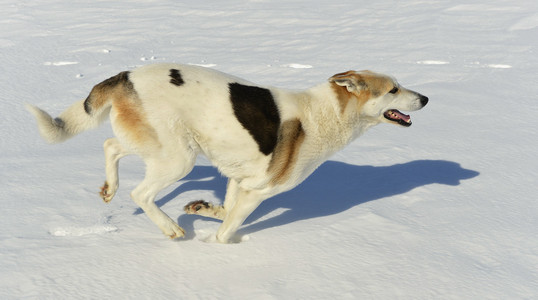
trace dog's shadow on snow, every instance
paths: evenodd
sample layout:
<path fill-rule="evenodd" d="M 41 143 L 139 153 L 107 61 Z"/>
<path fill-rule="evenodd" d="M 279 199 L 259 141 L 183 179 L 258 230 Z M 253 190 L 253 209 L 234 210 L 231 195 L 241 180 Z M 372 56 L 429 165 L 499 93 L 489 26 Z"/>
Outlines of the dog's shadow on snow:
<path fill-rule="evenodd" d="M 284 225 L 292 222 L 336 214 L 363 203 L 405 193 L 415 188 L 431 184 L 441 184 L 455 186 L 459 185 L 461 180 L 469 179 L 478 176 L 479 172 L 462 168 L 458 163 L 441 160 L 417 160 L 410 162 L 388 166 L 369 166 L 353 165 L 341 162 L 328 161 L 321 165 L 315 172 L 296 188 L 264 201 L 246 220 L 240 232 L 246 234 L 273 227 Z M 182 180 L 182 184 L 173 191 L 156 202 L 157 206 L 162 206 L 186 191 L 199 190 L 213 190 L 217 198 L 224 199 L 227 179 L 221 176 L 215 168 L 208 166 L 196 166 L 191 173 Z M 193 238 L 193 223 L 195 219 L 203 218 L 209 220 L 203 217 L 183 214 L 179 217 L 178 223 L 189 232 L 186 238 Z M 279 208 L 288 209 L 279 215 L 257 222 L 263 216 Z M 143 213 L 140 209 L 134 214 Z"/>

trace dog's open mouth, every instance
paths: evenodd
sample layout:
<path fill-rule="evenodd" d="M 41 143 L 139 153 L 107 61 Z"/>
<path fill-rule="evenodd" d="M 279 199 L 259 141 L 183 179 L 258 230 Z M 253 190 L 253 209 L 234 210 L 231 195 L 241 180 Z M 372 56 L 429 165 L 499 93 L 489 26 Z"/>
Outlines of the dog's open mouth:
<path fill-rule="evenodd" d="M 404 114 L 397 110 L 393 109 L 392 109 L 385 112 L 384 115 L 385 118 L 398 124 L 407 127 L 411 126 L 412 123 L 409 115 Z"/>

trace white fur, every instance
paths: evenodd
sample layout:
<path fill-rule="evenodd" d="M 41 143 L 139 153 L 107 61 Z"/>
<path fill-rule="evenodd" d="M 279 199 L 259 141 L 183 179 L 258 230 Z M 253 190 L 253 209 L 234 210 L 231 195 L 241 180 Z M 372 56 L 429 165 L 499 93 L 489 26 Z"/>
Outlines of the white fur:
<path fill-rule="evenodd" d="M 147 166 L 145 179 L 131 194 L 133 199 L 159 227 L 168 236 L 172 238 L 184 236 L 184 231 L 179 226 L 154 204 L 155 197 L 160 190 L 182 178 L 192 170 L 197 155 L 203 153 L 229 180 L 225 199 L 222 206 L 191 204 L 184 207 L 187 212 L 218 218 L 224 220 L 216 235 L 217 241 L 228 242 L 246 218 L 263 200 L 293 188 L 300 183 L 331 155 L 359 136 L 370 127 L 381 122 L 390 122 L 383 117 L 383 112 L 389 109 L 414 110 L 422 108 L 419 94 L 401 88 L 397 96 L 383 92 L 379 97 L 370 99 L 361 107 L 352 102 L 343 109 L 335 93 L 333 81 L 323 83 L 305 91 L 291 91 L 269 87 L 279 111 L 282 123 L 288 120 L 298 119 L 305 134 L 297 158 L 284 182 L 274 184 L 267 172 L 272 156 L 261 153 L 256 142 L 249 133 L 238 121 L 231 106 L 228 84 L 235 82 L 252 86 L 250 82 L 210 69 L 186 65 L 158 64 L 142 67 L 131 72 L 129 76 L 140 102 L 136 102 L 136 111 L 141 113 L 155 133 L 154 139 L 133 140 L 133 130 L 121 125 L 122 107 L 113 99 L 100 111 L 90 115 L 85 112 L 81 101 L 76 103 L 54 120 L 45 112 L 31 105 L 27 108 L 36 116 L 41 134 L 48 142 L 60 142 L 84 130 L 95 127 L 109 115 L 116 137 L 105 141 L 106 173 L 106 182 L 101 195 L 106 202 L 110 201 L 118 188 L 118 162 L 121 157 L 130 154 L 139 154 L 144 160 Z M 170 84 L 169 69 L 178 69 L 185 84 L 178 86 Z M 350 92 L 361 90 L 351 81 L 339 80 L 337 85 L 345 85 Z M 380 80 L 390 80 L 391 84 L 398 85 L 395 81 L 378 73 Z"/>

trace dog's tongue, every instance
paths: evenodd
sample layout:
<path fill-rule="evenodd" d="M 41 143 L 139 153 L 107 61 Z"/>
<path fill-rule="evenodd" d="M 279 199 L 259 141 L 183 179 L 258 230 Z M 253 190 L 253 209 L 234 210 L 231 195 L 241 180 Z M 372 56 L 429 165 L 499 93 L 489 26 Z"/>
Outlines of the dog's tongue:
<path fill-rule="evenodd" d="M 393 114 L 395 114 L 400 119 L 406 122 L 409 122 L 410 120 L 410 116 L 402 113 L 400 111 L 396 110 L 391 110 Z"/>

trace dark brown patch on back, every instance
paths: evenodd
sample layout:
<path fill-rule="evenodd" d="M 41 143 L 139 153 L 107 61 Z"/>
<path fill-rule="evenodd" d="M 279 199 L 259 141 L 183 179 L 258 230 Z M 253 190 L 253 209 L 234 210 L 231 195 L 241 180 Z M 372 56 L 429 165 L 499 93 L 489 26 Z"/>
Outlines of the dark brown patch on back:
<path fill-rule="evenodd" d="M 108 101 L 109 101 L 112 94 L 117 91 L 118 88 L 122 88 L 122 92 L 135 93 L 134 88 L 132 83 L 129 79 L 130 71 L 126 71 L 120 73 L 117 75 L 105 80 L 102 82 L 94 86 L 90 94 L 86 99 L 84 103 L 84 108 L 87 114 L 91 114 L 92 111 L 98 109 L 104 105 Z"/>
<path fill-rule="evenodd" d="M 172 84 L 177 85 L 175 86 L 180 86 L 184 84 L 184 80 L 183 80 L 179 70 L 175 69 L 171 69 L 170 72 L 169 76 L 171 77 L 170 82 Z"/>
<path fill-rule="evenodd" d="M 277 143 L 277 138 L 280 121 L 280 117 L 277 106 L 271 93 L 268 89 L 252 86 L 248 86 L 237 83 L 229 83 L 230 100 L 231 100 L 235 116 L 241 124 L 250 134 L 259 146 L 259 150 L 265 155 L 269 155 L 274 150 Z"/>
<path fill-rule="evenodd" d="M 278 137 L 278 142 L 270 162 L 267 172 L 270 173 L 272 184 L 279 184 L 285 182 L 289 177 L 298 158 L 300 147 L 303 142 L 305 137 L 305 133 L 302 127 L 301 121 L 297 119 L 294 119 L 283 122 L 283 123 L 279 130 Z"/>
<path fill-rule="evenodd" d="M 141 101 L 129 77 L 130 72 L 126 71 L 110 78 L 94 86 L 90 94 L 83 104 L 86 112 L 90 114 L 110 104 L 116 115 L 113 121 L 113 126 L 118 126 L 118 128 L 128 140 L 136 146 L 137 150 L 141 153 L 160 146 L 157 133 L 148 121 Z"/>

